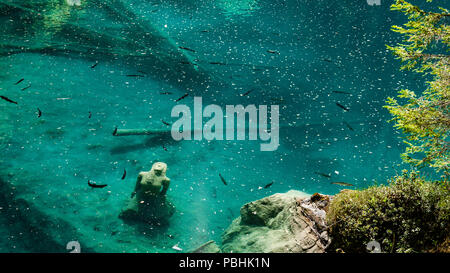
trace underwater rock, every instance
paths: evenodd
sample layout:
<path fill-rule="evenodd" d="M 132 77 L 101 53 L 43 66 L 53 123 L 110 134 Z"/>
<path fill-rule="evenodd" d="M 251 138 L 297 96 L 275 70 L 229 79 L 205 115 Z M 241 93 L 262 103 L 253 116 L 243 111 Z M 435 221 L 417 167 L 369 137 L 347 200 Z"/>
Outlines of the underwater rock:
<path fill-rule="evenodd" d="M 189 251 L 189 253 L 220 253 L 220 249 L 218 245 L 212 240 L 209 241 L 205 243 L 193 250 Z"/>
<path fill-rule="evenodd" d="M 235 219 L 222 236 L 222 252 L 247 253 L 255 252 L 258 253 L 323 253 L 331 240 L 328 237 L 325 219 L 327 207 L 332 197 L 326 195 L 316 194 L 309 196 L 304 193 L 299 191 L 292 190 L 286 193 L 278 193 L 250 203 L 246 204 L 241 208 L 239 217 Z"/>
<path fill-rule="evenodd" d="M 81 4 L 81 0 L 66 0 L 66 3 L 70 6 L 80 6 Z"/>
<path fill-rule="evenodd" d="M 58 217 L 53 217 L 31 202 L 21 197 L 22 194 L 10 183 L 5 180 L 6 175 L 0 172 L 0 229 L 6 229 L 7 235 L 0 244 L 11 249 L 7 252 L 33 252 L 56 253 L 67 253 L 66 247 L 67 243 L 74 240 L 79 240 L 83 248 L 83 252 L 95 252 L 92 248 L 87 246 L 86 242 L 80 240 L 81 235 L 71 223 Z"/>
<path fill-rule="evenodd" d="M 150 224 L 165 225 L 168 223 L 168 219 L 173 215 L 175 208 L 166 198 L 166 193 L 170 184 L 170 179 L 166 177 L 167 165 L 162 162 L 155 162 L 149 172 L 140 172 L 133 192 L 127 206 L 122 211 L 118 217 L 125 220 L 142 221 Z"/>

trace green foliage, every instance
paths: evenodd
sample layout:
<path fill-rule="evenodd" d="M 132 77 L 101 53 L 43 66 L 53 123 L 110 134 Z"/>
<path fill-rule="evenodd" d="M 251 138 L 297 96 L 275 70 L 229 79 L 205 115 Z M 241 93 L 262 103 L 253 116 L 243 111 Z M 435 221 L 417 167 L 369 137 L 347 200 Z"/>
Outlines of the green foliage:
<path fill-rule="evenodd" d="M 445 53 L 449 51 L 450 39 L 450 28 L 446 23 L 450 17 L 448 10 L 439 7 L 440 12 L 427 12 L 403 0 L 398 0 L 391 6 L 391 10 L 399 10 L 408 16 L 408 22 L 403 26 L 393 26 L 392 30 L 405 36 L 403 42 L 393 47 L 387 46 L 404 64 L 401 68 L 415 71 L 424 75 L 428 75 L 432 78 L 427 83 L 428 87 L 419 97 L 411 90 L 401 90 L 398 96 L 399 100 L 407 100 L 403 103 L 399 103 L 395 98 L 388 98 L 386 107 L 394 117 L 395 127 L 403 131 L 405 135 L 407 147 L 401 158 L 406 162 L 411 163 L 418 167 L 430 166 L 449 175 L 450 160 L 449 149 L 450 115 L 449 111 L 450 101 L 450 70 L 449 66 L 450 56 Z"/>
<path fill-rule="evenodd" d="M 339 248 L 346 252 L 366 252 L 366 244 L 374 239 L 381 244 L 382 252 L 419 252 L 435 250 L 449 240 L 450 228 L 450 190 L 448 181 L 427 182 L 414 172 L 410 173 L 405 171 L 401 176 L 394 177 L 390 182 L 390 186 L 376 186 L 360 191 L 343 191 L 335 196 L 331 203 L 327 213 L 327 220 L 330 227 L 330 234 L 332 238 L 332 244 L 327 249 L 331 252 Z M 448 249 L 440 251 L 449 251 Z"/>

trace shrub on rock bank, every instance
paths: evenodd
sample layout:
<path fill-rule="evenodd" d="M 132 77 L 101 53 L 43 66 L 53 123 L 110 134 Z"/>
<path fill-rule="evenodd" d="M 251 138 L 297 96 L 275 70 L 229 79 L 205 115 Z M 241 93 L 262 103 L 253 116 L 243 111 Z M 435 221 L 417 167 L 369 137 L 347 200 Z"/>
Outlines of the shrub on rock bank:
<path fill-rule="evenodd" d="M 327 215 L 327 220 L 329 225 L 332 242 L 327 251 L 332 252 L 340 249 L 346 252 L 366 252 L 367 243 L 374 240 L 380 244 L 382 252 L 424 252 L 429 251 L 450 252 L 449 242 L 450 238 L 450 190 L 448 181 L 427 182 L 414 172 L 410 173 L 405 172 L 400 176 L 394 177 L 388 186 L 376 186 L 360 191 L 353 191 L 347 190 L 337 194 L 331 203 Z"/>

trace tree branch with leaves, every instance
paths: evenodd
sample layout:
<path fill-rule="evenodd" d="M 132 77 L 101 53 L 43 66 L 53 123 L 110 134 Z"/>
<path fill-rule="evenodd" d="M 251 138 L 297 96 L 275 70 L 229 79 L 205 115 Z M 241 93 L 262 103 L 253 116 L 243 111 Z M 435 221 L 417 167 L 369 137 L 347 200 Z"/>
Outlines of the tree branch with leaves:
<path fill-rule="evenodd" d="M 401 155 L 404 161 L 413 164 L 417 167 L 429 166 L 435 168 L 437 172 L 443 172 L 448 178 L 450 165 L 450 115 L 449 111 L 450 103 L 450 70 L 449 66 L 450 58 L 449 52 L 450 38 L 450 28 L 448 24 L 450 17 L 449 11 L 444 8 L 439 8 L 439 12 L 426 11 L 403 0 L 396 0 L 390 9 L 403 12 L 408 18 L 408 22 L 402 26 L 393 25 L 392 30 L 404 36 L 403 41 L 395 46 L 387 46 L 403 64 L 401 69 L 412 70 L 432 79 L 427 82 L 427 87 L 420 96 L 410 90 L 405 89 L 400 91 L 397 98 L 388 97 L 386 107 L 393 116 L 395 127 L 401 130 L 405 135 L 406 151 Z"/>

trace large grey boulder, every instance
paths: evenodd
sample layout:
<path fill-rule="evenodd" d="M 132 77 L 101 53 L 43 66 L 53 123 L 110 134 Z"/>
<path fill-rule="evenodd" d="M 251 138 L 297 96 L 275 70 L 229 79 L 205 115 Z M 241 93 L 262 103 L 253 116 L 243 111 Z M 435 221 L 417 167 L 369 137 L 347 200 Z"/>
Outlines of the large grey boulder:
<path fill-rule="evenodd" d="M 246 204 L 241 208 L 239 217 L 235 219 L 222 236 L 222 252 L 247 253 L 251 252 L 264 253 L 323 253 L 329 243 L 325 218 L 327 206 L 330 201 L 330 196 L 315 194 L 310 196 L 302 192 L 292 190 L 286 193 L 278 193 Z"/>

